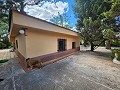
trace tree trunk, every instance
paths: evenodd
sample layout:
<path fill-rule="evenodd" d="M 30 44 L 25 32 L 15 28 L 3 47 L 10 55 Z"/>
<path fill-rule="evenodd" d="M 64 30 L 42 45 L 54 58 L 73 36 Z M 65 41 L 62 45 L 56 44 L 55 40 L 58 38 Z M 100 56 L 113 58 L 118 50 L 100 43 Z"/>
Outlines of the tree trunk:
<path fill-rule="evenodd" d="M 91 51 L 94 51 L 94 46 L 91 42 Z"/>
<path fill-rule="evenodd" d="M 20 5 L 20 12 L 24 14 L 26 14 L 24 10 L 25 6 L 24 2 L 21 2 Z"/>
<path fill-rule="evenodd" d="M 111 47 L 110 40 L 106 40 L 105 43 L 106 50 L 107 49 L 111 49 Z"/>

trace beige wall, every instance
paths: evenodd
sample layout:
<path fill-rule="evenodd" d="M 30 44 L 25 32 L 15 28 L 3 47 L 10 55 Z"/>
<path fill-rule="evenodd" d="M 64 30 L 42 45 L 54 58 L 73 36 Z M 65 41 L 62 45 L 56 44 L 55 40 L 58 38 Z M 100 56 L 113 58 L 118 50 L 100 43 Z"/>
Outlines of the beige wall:
<path fill-rule="evenodd" d="M 20 33 L 15 39 L 15 46 L 17 49 L 16 44 L 16 39 L 18 42 L 18 50 L 26 59 L 26 40 L 24 35 L 20 35 Z"/>
<path fill-rule="evenodd" d="M 40 29 L 48 31 L 52 31 L 60 33 L 65 34 L 76 36 L 77 36 L 77 33 L 71 30 L 70 30 L 63 28 L 60 27 L 49 23 L 45 22 L 41 20 L 36 19 L 28 16 L 26 16 L 15 11 L 13 11 L 13 23 L 17 25 L 20 25 L 26 27 L 31 27 L 36 28 L 40 30 Z"/>
<path fill-rule="evenodd" d="M 31 29 L 30 31 L 30 29 L 26 31 L 26 36 L 27 34 L 26 39 L 26 57 L 29 58 L 35 57 L 38 56 L 52 53 L 57 52 L 58 46 L 57 40 L 60 39 L 67 39 L 67 49 L 72 49 L 72 42 L 76 42 L 76 47 L 79 47 L 79 39 L 78 37 L 65 35 L 51 32 L 46 32 L 41 30 L 41 31 L 35 29 Z"/>

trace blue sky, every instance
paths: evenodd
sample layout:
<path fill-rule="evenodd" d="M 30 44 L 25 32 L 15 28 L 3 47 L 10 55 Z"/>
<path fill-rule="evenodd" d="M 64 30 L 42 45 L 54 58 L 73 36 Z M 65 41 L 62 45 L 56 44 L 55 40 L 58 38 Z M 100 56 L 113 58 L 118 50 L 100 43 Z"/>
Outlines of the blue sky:
<path fill-rule="evenodd" d="M 76 20 L 73 10 L 72 6 L 73 8 L 74 4 L 74 0 L 55 0 L 57 1 L 68 2 L 69 8 L 68 13 L 67 11 L 67 16 L 71 16 L 70 19 L 70 26 L 75 27 L 75 26 L 77 19 Z"/>
<path fill-rule="evenodd" d="M 74 5 L 74 0 L 65 0 L 68 2 L 69 6 L 69 10 L 67 14 L 69 16 L 71 16 L 70 21 L 70 25 L 74 27 L 76 23 L 76 19 L 77 20 L 75 17 L 72 6 Z"/>
<path fill-rule="evenodd" d="M 70 26 L 75 27 L 76 22 L 77 20 L 74 14 L 73 9 L 74 4 L 74 0 L 55 0 L 58 1 L 68 2 L 69 8 L 68 13 L 67 11 L 67 16 L 70 16 Z"/>
<path fill-rule="evenodd" d="M 75 15 L 74 15 L 72 6 L 74 5 L 74 0 L 45 0 L 43 1 L 37 5 L 29 6 L 30 5 L 26 6 L 25 11 L 26 11 L 28 15 L 34 16 L 34 17 L 42 19 L 50 22 L 50 20 L 56 17 L 65 13 L 66 13 L 67 16 L 70 16 L 69 23 L 70 21 L 69 25 L 73 27 L 75 27 L 76 21 Z M 65 21 L 64 23 L 66 24 Z M 59 14 L 58 13 L 59 11 Z"/>

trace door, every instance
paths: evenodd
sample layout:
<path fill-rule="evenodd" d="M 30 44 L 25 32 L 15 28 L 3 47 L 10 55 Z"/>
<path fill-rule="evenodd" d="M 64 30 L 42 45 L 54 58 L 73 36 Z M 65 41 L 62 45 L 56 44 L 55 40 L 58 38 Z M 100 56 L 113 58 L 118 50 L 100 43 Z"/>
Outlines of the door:
<path fill-rule="evenodd" d="M 58 51 L 62 51 L 66 50 L 66 39 L 58 39 Z"/>

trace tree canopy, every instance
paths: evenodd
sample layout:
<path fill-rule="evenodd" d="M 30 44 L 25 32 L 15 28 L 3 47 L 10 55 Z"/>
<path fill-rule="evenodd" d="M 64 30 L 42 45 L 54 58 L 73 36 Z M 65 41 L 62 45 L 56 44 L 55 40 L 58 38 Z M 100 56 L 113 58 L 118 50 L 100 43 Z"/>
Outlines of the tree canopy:
<path fill-rule="evenodd" d="M 79 30 L 82 37 L 84 41 L 91 44 L 91 51 L 93 51 L 96 47 L 97 46 L 98 46 L 105 40 L 103 32 L 104 29 L 111 29 L 115 28 L 116 24 L 115 19 L 115 17 L 120 15 L 119 9 L 120 10 L 118 6 L 119 6 L 118 2 L 120 1 L 118 0 L 75 0 L 75 4 L 73 8 L 74 13 L 77 18 L 78 19 L 76 24 L 77 30 Z M 112 14 L 114 11 L 114 15 Z M 106 35 L 107 37 L 107 34 Z"/>

